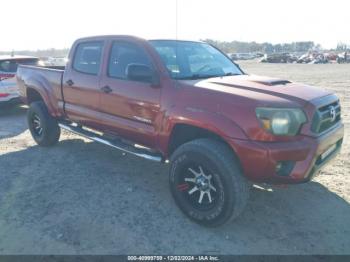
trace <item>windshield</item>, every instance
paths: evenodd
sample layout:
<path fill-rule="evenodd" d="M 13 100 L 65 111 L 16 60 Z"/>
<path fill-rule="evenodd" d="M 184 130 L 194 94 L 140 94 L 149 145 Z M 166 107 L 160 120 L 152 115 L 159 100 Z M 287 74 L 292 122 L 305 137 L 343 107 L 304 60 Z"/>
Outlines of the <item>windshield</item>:
<path fill-rule="evenodd" d="M 204 43 L 184 41 L 166 40 L 152 40 L 150 42 L 156 50 L 169 71 L 172 78 L 177 79 L 197 79 L 233 75 L 239 75 L 243 74 L 239 67 L 235 64 L 221 52 L 208 44 Z"/>

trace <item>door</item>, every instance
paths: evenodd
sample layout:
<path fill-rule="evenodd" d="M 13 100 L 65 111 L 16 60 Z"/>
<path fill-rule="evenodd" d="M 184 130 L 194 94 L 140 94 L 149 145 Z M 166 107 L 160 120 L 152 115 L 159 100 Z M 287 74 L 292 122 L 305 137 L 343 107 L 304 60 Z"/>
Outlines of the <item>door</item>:
<path fill-rule="evenodd" d="M 124 40 L 122 41 L 115 41 L 110 43 L 108 59 L 104 74 L 100 84 L 101 92 L 101 110 L 107 131 L 113 133 L 117 134 L 134 142 L 151 147 L 155 146 L 157 136 L 156 123 L 160 108 L 160 95 L 161 89 L 159 87 L 153 87 L 152 84 L 146 81 L 139 81 L 129 80 L 126 74 L 127 67 L 131 64 L 139 64 L 146 65 L 155 72 L 154 67 L 149 56 L 144 48 L 136 43 Z"/>
<path fill-rule="evenodd" d="M 76 44 L 73 48 L 75 54 L 70 56 L 72 60 L 68 63 L 66 71 L 63 77 L 63 94 L 65 102 L 64 107 L 67 115 L 69 119 L 87 126 L 94 127 L 98 127 L 99 117 L 100 93 L 99 86 L 101 66 L 101 62 L 104 44 L 103 41 L 92 41 L 90 42 L 83 42 Z"/>

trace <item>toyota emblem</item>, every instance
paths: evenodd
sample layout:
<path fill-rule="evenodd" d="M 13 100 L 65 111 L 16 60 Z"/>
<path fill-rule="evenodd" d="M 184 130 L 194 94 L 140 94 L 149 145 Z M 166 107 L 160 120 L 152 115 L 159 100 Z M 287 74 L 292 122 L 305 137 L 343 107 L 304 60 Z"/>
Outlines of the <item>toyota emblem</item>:
<path fill-rule="evenodd" d="M 331 120 L 331 122 L 334 122 L 336 118 L 336 111 L 334 107 L 335 106 L 330 106 L 329 109 Z"/>

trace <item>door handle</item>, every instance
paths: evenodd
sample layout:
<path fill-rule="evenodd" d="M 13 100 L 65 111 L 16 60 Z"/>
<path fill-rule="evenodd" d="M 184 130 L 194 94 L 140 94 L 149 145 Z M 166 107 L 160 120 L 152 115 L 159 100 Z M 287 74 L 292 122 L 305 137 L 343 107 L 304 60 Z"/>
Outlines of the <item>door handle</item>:
<path fill-rule="evenodd" d="M 74 84 L 74 82 L 70 79 L 66 81 L 66 84 L 69 86 L 73 86 Z"/>
<path fill-rule="evenodd" d="M 112 90 L 107 84 L 106 86 L 104 86 L 100 89 L 105 93 L 111 93 L 112 91 Z"/>

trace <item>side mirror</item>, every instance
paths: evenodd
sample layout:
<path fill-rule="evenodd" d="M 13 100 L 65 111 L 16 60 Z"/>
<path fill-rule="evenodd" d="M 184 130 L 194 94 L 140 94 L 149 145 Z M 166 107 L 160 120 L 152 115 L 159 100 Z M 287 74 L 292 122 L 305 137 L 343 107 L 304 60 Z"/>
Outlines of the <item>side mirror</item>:
<path fill-rule="evenodd" d="M 139 64 L 133 63 L 128 65 L 126 69 L 126 73 L 127 79 L 135 81 L 150 83 L 155 86 L 159 84 L 159 81 L 153 70 L 148 66 L 143 64 Z"/>

